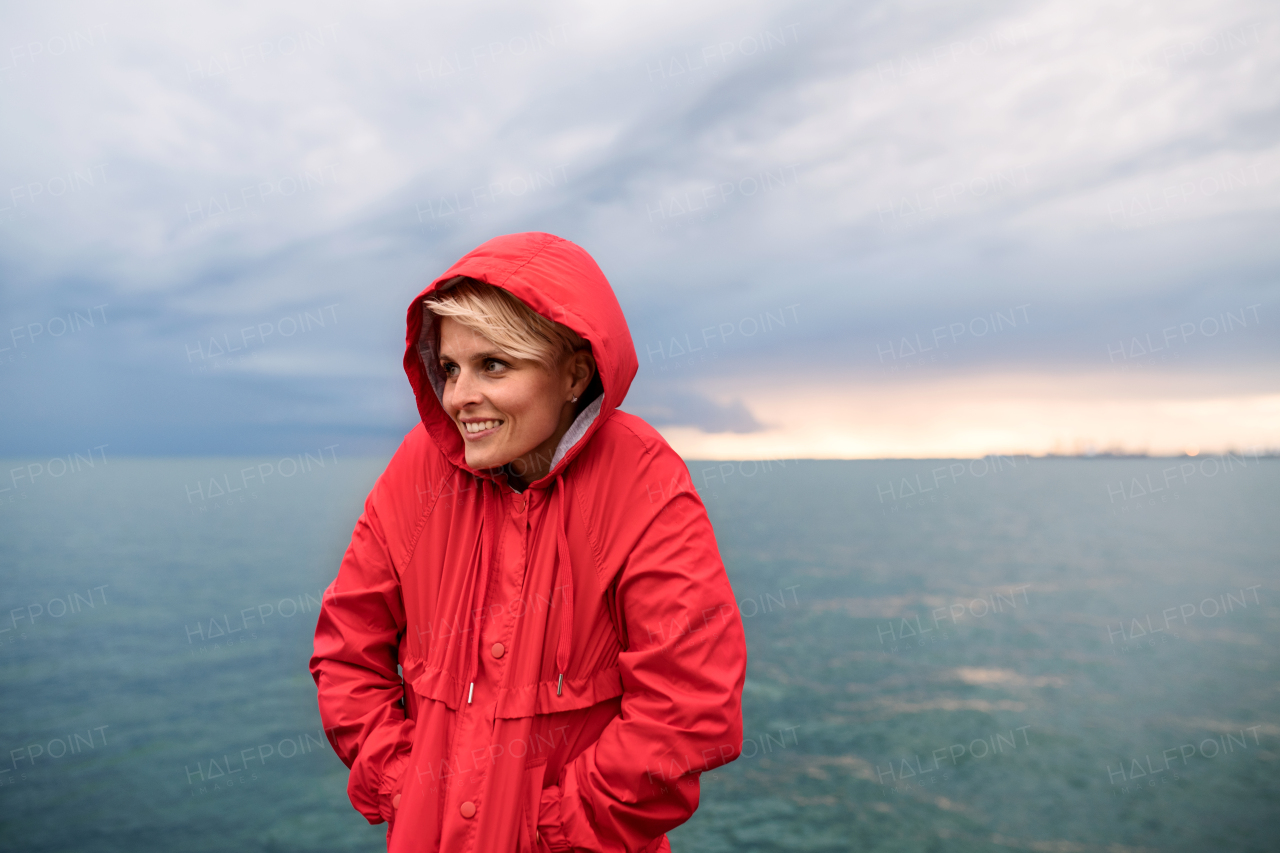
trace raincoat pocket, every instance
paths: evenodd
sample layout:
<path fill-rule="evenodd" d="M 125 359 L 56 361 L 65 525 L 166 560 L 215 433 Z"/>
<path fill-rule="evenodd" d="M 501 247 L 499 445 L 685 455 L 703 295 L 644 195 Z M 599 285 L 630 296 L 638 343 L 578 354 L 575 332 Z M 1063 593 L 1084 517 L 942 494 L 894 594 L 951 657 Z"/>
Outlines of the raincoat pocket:
<path fill-rule="evenodd" d="M 404 776 L 411 762 L 411 752 L 400 754 L 392 758 L 385 769 L 378 790 L 378 800 L 380 804 L 381 812 L 388 825 L 388 838 L 394 829 L 398 812 L 393 803 L 396 796 L 400 795 L 404 785 Z"/>
<path fill-rule="evenodd" d="M 521 790 L 524 808 L 520 826 L 518 853 L 532 853 L 549 849 L 538 840 L 537 826 L 546 765 L 546 758 L 533 765 L 525 767 Z"/>

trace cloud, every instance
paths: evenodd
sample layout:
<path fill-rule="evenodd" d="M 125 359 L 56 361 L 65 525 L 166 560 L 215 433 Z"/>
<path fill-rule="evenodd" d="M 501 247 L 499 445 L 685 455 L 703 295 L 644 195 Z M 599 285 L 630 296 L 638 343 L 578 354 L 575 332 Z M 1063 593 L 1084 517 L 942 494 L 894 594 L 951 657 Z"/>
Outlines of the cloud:
<path fill-rule="evenodd" d="M 1280 338 L 1267 332 L 1280 307 L 1275 222 L 1280 203 L 1276 27 L 1262 2 L 1166 3 L 1157 11 L 1057 0 L 968 10 L 922 2 L 649 4 L 635 8 L 408 6 L 355 11 L 338 3 L 209 9 L 160 4 L 33 6 L 3 12 L 12 50 L 0 56 L 0 110 L 21 117 L 0 144 L 0 391 L 10 399 L 0 453 L 40 449 L 77 421 L 77 401 L 46 389 L 136 383 L 153 390 L 127 410 L 101 406 L 141 450 L 156 444 L 155 424 L 171 417 L 162 400 L 213 399 L 199 429 L 162 442 L 198 453 L 211 432 L 232 436 L 284 421 L 327 432 L 353 422 L 395 436 L 412 424 L 412 403 L 383 398 L 406 393 L 398 355 L 405 303 L 427 279 L 495 233 L 545 229 L 581 243 L 600 261 L 629 317 L 642 368 L 632 395 L 663 428 L 762 441 L 775 434 L 769 396 L 834 365 L 863 384 L 896 380 L 922 365 L 960 388 L 973 373 L 1110 371 L 1110 351 L 1176 327 L 1255 308 L 1257 322 L 1230 335 L 1189 337 L 1165 353 L 1161 370 L 1233 372 L 1252 381 L 1244 396 L 1271 392 L 1260 377 L 1280 366 Z M 181 361 L 191 341 L 337 303 L 340 332 L 268 340 L 239 369 L 194 377 Z M 109 328 L 95 337 L 15 339 L 12 330 L 106 303 Z M 261 381 L 328 380 L 323 405 L 306 392 L 262 403 Z M 753 336 L 747 320 L 785 311 L 797 322 Z M 1020 322 L 985 334 L 975 320 L 1014 313 Z M 832 408 L 850 405 L 854 385 L 833 383 Z"/>
<path fill-rule="evenodd" d="M 643 401 L 632 402 L 629 395 L 625 408 L 657 427 L 688 426 L 705 433 L 723 433 L 746 434 L 759 432 L 765 429 L 739 399 L 734 399 L 725 405 L 694 393 L 672 390 L 664 393 L 647 395 Z"/>

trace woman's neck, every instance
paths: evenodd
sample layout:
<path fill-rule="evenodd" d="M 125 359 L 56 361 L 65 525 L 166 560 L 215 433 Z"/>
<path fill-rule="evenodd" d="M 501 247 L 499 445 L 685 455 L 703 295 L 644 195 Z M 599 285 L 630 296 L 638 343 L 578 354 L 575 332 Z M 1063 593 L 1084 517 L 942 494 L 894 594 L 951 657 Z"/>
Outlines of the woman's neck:
<path fill-rule="evenodd" d="M 508 485 L 512 487 L 515 492 L 522 493 L 527 488 L 527 484 L 522 479 L 511 471 L 510 463 L 501 469 L 505 472 Z"/>

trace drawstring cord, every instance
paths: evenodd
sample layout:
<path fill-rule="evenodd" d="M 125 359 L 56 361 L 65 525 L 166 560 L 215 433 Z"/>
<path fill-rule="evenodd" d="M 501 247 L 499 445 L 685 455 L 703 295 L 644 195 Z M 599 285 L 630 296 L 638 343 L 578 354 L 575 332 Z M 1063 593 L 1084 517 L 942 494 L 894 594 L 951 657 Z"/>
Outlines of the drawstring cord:
<path fill-rule="evenodd" d="M 482 536 L 480 570 L 481 578 L 473 580 L 473 596 L 476 590 L 480 590 L 479 599 L 473 598 L 467 615 L 468 621 L 475 620 L 477 613 L 483 613 L 488 597 L 489 583 L 494 555 L 496 523 L 494 516 L 494 504 L 498 496 L 490 497 L 485 478 L 479 478 L 482 503 Z M 473 627 L 475 634 L 473 642 L 468 644 L 468 682 L 467 705 L 472 703 L 475 681 L 478 675 L 479 664 L 481 627 L 478 620 Z M 496 493 L 496 484 L 491 484 L 494 488 Z"/>
<path fill-rule="evenodd" d="M 564 677 L 568 668 L 572 637 L 574 600 L 572 566 L 566 530 L 568 522 L 563 473 L 557 475 L 555 484 L 558 515 L 556 526 L 557 538 L 557 558 L 553 589 L 562 588 L 561 621 L 556 655 L 557 683 L 556 696 L 562 696 Z M 482 516 L 482 541 L 480 567 L 481 578 L 473 582 L 473 595 L 479 590 L 479 598 L 472 598 L 472 606 L 468 615 L 469 620 L 486 607 L 495 544 L 494 539 L 497 523 L 494 517 L 497 494 L 491 498 L 485 485 L 485 479 L 481 477 Z M 472 642 L 468 644 L 468 658 L 467 665 L 468 681 L 467 704 L 471 704 L 479 668 L 481 630 L 478 622 L 474 625 L 475 635 Z"/>
<path fill-rule="evenodd" d="M 568 667 L 572 636 L 573 608 L 573 582 L 572 567 L 566 531 L 568 520 L 563 473 L 559 473 L 556 479 L 556 486 L 559 517 L 557 525 L 557 554 L 556 585 L 553 590 L 561 585 L 565 592 L 561 604 L 561 625 L 556 657 L 558 676 L 556 696 L 561 696 L 564 677 Z M 560 584 L 560 576 L 563 571 L 565 582 Z"/>

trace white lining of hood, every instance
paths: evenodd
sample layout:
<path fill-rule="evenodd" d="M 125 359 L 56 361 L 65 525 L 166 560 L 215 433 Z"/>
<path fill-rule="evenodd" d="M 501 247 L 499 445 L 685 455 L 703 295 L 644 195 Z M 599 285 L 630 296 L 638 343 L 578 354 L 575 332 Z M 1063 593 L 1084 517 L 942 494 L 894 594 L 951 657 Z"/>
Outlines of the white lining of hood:
<path fill-rule="evenodd" d="M 567 453 L 585 434 L 600 412 L 604 399 L 603 392 L 595 398 L 577 417 L 560 441 L 552 458 L 549 470 L 553 472 L 557 464 Z"/>
<path fill-rule="evenodd" d="M 549 471 L 554 471 L 557 465 L 564 457 L 584 436 L 601 411 L 605 396 L 603 392 L 596 396 L 578 415 L 558 444 L 551 461 Z M 419 339 L 418 351 L 429 380 L 442 408 L 444 381 L 435 367 L 436 357 L 432 344 L 432 327 L 438 319 L 427 307 L 425 302 L 422 307 L 423 313 L 423 324 Z"/>

